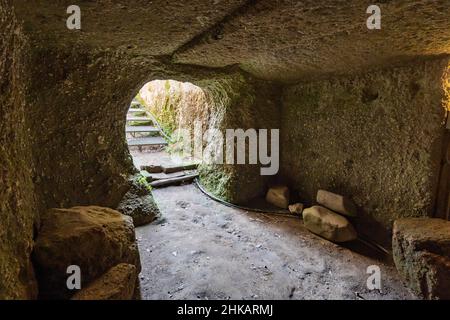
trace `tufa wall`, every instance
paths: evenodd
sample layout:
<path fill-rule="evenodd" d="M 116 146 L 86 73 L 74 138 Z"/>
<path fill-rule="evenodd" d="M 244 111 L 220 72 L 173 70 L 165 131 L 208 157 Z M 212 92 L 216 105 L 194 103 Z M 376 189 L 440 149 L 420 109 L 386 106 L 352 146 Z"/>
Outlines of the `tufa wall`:
<path fill-rule="evenodd" d="M 387 233 L 396 217 L 430 215 L 433 210 L 443 132 L 442 89 L 440 79 L 446 62 L 438 60 L 414 64 L 406 67 L 285 87 L 280 123 L 280 95 L 277 86 L 251 78 L 241 72 L 240 68 L 267 80 L 295 81 L 339 74 L 354 74 L 373 66 L 387 67 L 414 57 L 449 53 L 448 4 L 406 0 L 387 3 L 383 31 L 374 33 L 364 27 L 366 5 L 357 0 L 336 2 L 331 5 L 310 0 L 300 6 L 294 1 L 221 1 L 213 7 L 208 0 L 196 0 L 187 4 L 163 1 L 144 2 L 140 0 L 83 1 L 83 32 L 70 32 L 65 28 L 66 10 L 71 1 L 18 1 L 0 0 L 0 163 L 1 167 L 0 212 L 0 298 L 32 298 L 36 296 L 36 287 L 29 257 L 33 244 L 34 231 L 39 230 L 39 214 L 49 207 L 68 207 L 76 205 L 100 205 L 114 208 L 129 187 L 128 176 L 134 172 L 125 141 L 124 122 L 129 102 L 146 82 L 156 79 L 170 79 L 193 82 L 203 88 L 214 105 L 207 122 L 225 128 L 282 128 L 282 172 L 303 199 L 311 201 L 318 187 L 325 188 L 351 196 L 362 209 L 359 227 L 376 236 Z M 201 167 L 203 182 L 210 191 L 230 201 L 241 202 L 264 191 L 266 181 L 259 176 L 259 168 L 240 166 Z M 134 19 L 124 19 L 125 12 Z"/>
<path fill-rule="evenodd" d="M 9 1 L 0 0 L 0 64 L 0 184 L 0 299 L 35 298 L 37 293 L 33 270 L 29 258 L 33 244 L 33 227 L 38 224 L 37 217 L 38 207 L 36 201 L 32 180 L 33 162 L 30 153 L 30 146 L 29 141 L 30 131 L 25 115 L 25 105 L 23 99 L 23 79 L 24 71 L 21 53 L 26 43 L 21 28 L 11 10 Z"/>
<path fill-rule="evenodd" d="M 318 189 L 325 189 L 350 196 L 360 208 L 361 218 L 357 221 L 358 228 L 373 238 L 386 243 L 394 220 L 401 217 L 412 217 L 429 216 L 433 213 L 441 160 L 441 150 L 445 133 L 445 110 L 442 105 L 445 95 L 442 84 L 442 77 L 447 68 L 448 59 L 438 59 L 381 71 L 373 71 L 361 76 L 336 78 L 329 80 L 298 84 L 286 87 L 283 93 L 282 128 L 282 174 L 303 201 L 312 202 Z"/>
<path fill-rule="evenodd" d="M 211 79 L 199 83 L 205 92 L 210 110 L 207 121 L 207 129 L 212 128 L 220 130 L 225 138 L 226 129 L 241 129 L 246 130 L 251 128 L 256 129 L 279 129 L 280 123 L 280 104 L 279 100 L 280 92 L 277 86 L 269 82 L 256 80 L 244 75 L 238 73 L 224 77 Z M 207 190 L 218 197 L 235 204 L 245 204 L 254 198 L 265 194 L 268 184 L 273 180 L 275 176 L 262 176 L 260 172 L 261 165 L 204 164 L 199 167 L 200 181 Z M 246 140 L 246 159 L 248 164 L 248 140 Z"/>

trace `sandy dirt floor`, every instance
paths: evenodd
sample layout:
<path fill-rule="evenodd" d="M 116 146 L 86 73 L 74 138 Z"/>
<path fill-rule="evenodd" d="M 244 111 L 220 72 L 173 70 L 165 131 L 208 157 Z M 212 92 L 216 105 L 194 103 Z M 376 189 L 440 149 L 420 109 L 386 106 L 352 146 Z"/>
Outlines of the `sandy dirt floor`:
<path fill-rule="evenodd" d="M 301 219 L 296 218 L 248 212 L 225 206 L 207 197 L 194 184 L 154 190 L 154 196 L 162 212 L 163 219 L 152 224 L 136 229 L 143 268 L 140 276 L 142 299 L 410 299 L 414 298 L 400 281 L 396 270 L 392 266 L 349 249 L 334 244 L 312 234 L 303 227 Z M 367 266 L 378 265 L 381 269 L 382 291 L 369 291 L 366 284 L 368 277 Z"/>

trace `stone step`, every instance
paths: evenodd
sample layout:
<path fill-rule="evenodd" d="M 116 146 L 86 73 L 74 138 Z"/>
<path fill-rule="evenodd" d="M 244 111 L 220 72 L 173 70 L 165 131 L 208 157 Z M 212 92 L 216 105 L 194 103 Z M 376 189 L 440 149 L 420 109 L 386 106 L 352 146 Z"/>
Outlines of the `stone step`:
<path fill-rule="evenodd" d="M 159 132 L 159 129 L 153 126 L 127 126 L 126 128 L 126 132 L 129 133 L 140 133 L 155 132 Z"/>
<path fill-rule="evenodd" d="M 157 188 L 166 187 L 192 181 L 196 178 L 198 177 L 198 173 L 193 173 L 195 174 L 191 174 L 180 177 L 171 178 L 162 180 L 158 180 L 151 183 L 150 184 L 152 187 Z"/>
<path fill-rule="evenodd" d="M 136 108 L 131 108 L 128 110 L 128 114 L 133 113 L 145 112 L 145 111 L 144 109 Z"/>
<path fill-rule="evenodd" d="M 140 138 L 132 139 L 128 140 L 128 146 L 156 146 L 167 145 L 167 142 L 161 137 L 143 137 L 145 138 Z"/>
<path fill-rule="evenodd" d="M 151 118 L 143 116 L 127 116 L 127 122 L 136 121 L 144 121 L 148 122 L 152 121 Z"/>

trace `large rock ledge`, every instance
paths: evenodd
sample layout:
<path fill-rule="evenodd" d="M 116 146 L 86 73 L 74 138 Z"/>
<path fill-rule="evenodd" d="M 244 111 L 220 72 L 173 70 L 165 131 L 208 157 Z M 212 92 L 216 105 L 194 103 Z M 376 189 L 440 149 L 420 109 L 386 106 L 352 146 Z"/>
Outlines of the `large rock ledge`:
<path fill-rule="evenodd" d="M 394 224 L 393 241 L 393 253 L 396 266 L 405 281 L 414 292 L 426 299 L 450 299 L 450 221 L 439 219 L 417 218 L 408 218 L 404 219 L 396 220 Z"/>
<path fill-rule="evenodd" d="M 81 271 L 81 289 L 87 287 L 113 267 L 123 263 L 135 266 L 134 279 L 130 280 L 133 286 L 141 269 L 139 254 L 135 238 L 135 233 L 132 218 L 111 209 L 91 206 L 92 207 L 76 207 L 69 209 L 50 209 L 42 218 L 42 228 L 40 229 L 33 254 L 33 258 L 39 284 L 40 298 L 47 299 L 68 299 L 76 292 L 68 290 L 66 282 L 71 274 L 67 274 L 67 268 L 72 265 L 79 266 Z"/>

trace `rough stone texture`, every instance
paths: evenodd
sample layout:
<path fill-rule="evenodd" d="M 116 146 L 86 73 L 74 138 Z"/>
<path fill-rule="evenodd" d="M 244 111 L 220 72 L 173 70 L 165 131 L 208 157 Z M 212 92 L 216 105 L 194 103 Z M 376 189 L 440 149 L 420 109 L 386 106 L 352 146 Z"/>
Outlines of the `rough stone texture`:
<path fill-rule="evenodd" d="M 275 186 L 268 189 L 266 196 L 266 201 L 276 206 L 287 210 L 290 202 L 290 195 L 289 188 L 285 186 Z"/>
<path fill-rule="evenodd" d="M 105 52 L 91 51 L 81 47 L 58 49 L 35 42 L 28 63 L 30 78 L 26 94 L 26 106 L 34 106 L 27 113 L 35 134 L 30 135 L 32 146 L 31 151 L 36 163 L 36 175 L 34 181 L 41 200 L 48 207 L 68 207 L 93 204 L 115 208 L 129 188 L 128 176 L 134 172 L 131 160 L 127 149 L 124 129 L 127 106 L 131 100 L 131 93 L 126 90 L 119 94 L 119 88 L 131 87 L 137 84 L 117 76 L 126 67 L 118 62 L 119 56 Z M 46 83 L 39 80 L 43 78 L 47 78 Z M 93 80 L 97 85 L 91 86 Z"/>
<path fill-rule="evenodd" d="M 433 212 L 443 144 L 445 111 L 441 104 L 445 97 L 441 79 L 448 65 L 448 59 L 439 59 L 398 68 L 378 71 L 355 77 L 334 79 L 300 84 L 288 87 L 284 90 L 281 128 L 282 162 L 281 173 L 293 189 L 299 193 L 302 202 L 312 202 L 318 189 L 324 189 L 348 196 L 360 207 L 356 228 L 368 236 L 386 245 L 390 244 L 390 232 L 393 222 L 396 218 L 430 216 Z"/>
<path fill-rule="evenodd" d="M 354 240 L 357 238 L 357 234 L 350 222 L 344 217 L 332 211 L 320 206 L 315 206 L 303 210 L 303 219 L 305 227 L 312 232 L 334 242 L 345 242 Z"/>
<path fill-rule="evenodd" d="M 99 207 L 75 207 L 70 209 L 50 209 L 42 218 L 42 226 L 37 239 L 33 257 L 39 283 L 40 297 L 47 299 L 61 299 L 68 298 L 74 293 L 67 289 L 66 282 L 68 276 L 66 272 L 69 265 L 78 265 L 81 270 L 82 287 L 88 284 L 99 277 L 115 265 L 122 263 L 133 264 L 140 273 L 140 260 L 135 239 L 134 227 L 131 218 L 111 209 Z"/>
<path fill-rule="evenodd" d="M 0 161 L 0 299 L 31 299 L 37 296 L 37 285 L 34 279 L 34 273 L 29 258 L 33 245 L 33 226 L 38 224 L 38 216 L 39 208 L 36 201 L 32 179 L 34 165 L 29 153 L 28 132 L 29 127 L 25 117 L 25 107 L 22 97 L 24 70 L 22 52 L 25 40 L 21 27 L 11 9 L 10 1 L 0 0 Z"/>
<path fill-rule="evenodd" d="M 270 83 L 259 81 L 237 74 L 233 74 L 225 77 L 220 77 L 197 83 L 205 92 L 208 98 L 210 110 L 205 129 L 218 128 L 225 138 L 225 129 L 242 129 L 257 128 L 278 129 L 280 125 L 279 120 L 279 88 Z M 260 165 L 204 164 L 199 165 L 200 180 L 207 190 L 217 196 L 227 201 L 238 204 L 244 204 L 256 197 L 264 195 L 273 176 L 261 176 Z M 246 157 L 248 160 L 248 141 L 246 141 Z M 211 134 L 206 141 L 215 141 Z"/>
<path fill-rule="evenodd" d="M 297 204 L 289 205 L 288 210 L 289 208 L 290 213 L 300 216 L 302 216 L 303 208 L 304 210 L 304 205 L 300 203 L 295 203 Z"/>
<path fill-rule="evenodd" d="M 311 0 L 299 2 L 294 0 L 224 0 L 212 2 L 208 0 L 193 0 L 188 3 L 179 2 L 131 0 L 85 2 L 81 4 L 83 16 L 82 32 L 68 33 L 65 28 L 65 8 L 72 3 L 68 0 L 58 2 L 17 0 L 16 4 L 18 13 L 25 18 L 28 25 L 44 34 L 54 34 L 62 39 L 66 38 L 93 46 L 117 48 L 127 48 L 133 56 L 142 55 L 167 56 L 177 63 L 214 67 L 220 67 L 237 65 L 256 76 L 267 79 L 289 81 L 318 75 L 364 71 L 369 67 L 378 67 L 409 60 L 417 55 L 426 56 L 450 53 L 450 35 L 448 17 L 450 13 L 450 3 L 442 0 L 400 0 L 381 3 L 382 17 L 382 29 L 373 31 L 366 28 L 367 7 L 374 3 L 357 0 L 341 0 L 325 1 Z"/>
<path fill-rule="evenodd" d="M 118 211 L 133 218 L 133 222 L 135 227 L 143 225 L 152 222 L 160 216 L 160 212 L 157 205 L 154 200 L 151 192 L 151 188 L 148 182 L 148 178 L 142 175 L 142 170 L 140 175 L 136 175 L 132 180 L 132 186 L 128 192 L 127 192 L 117 208 Z"/>
<path fill-rule="evenodd" d="M 89 286 L 76 293 L 72 298 L 72 300 L 132 300 L 134 295 L 136 280 L 137 282 L 137 270 L 134 265 L 122 263 L 112 268 L 96 280 L 92 282 Z"/>
<path fill-rule="evenodd" d="M 35 43 L 30 65 L 30 70 L 33 78 L 27 91 L 27 104 L 34 107 L 28 115 L 35 131 L 39 133 L 31 136 L 33 145 L 40 146 L 32 149 L 37 167 L 35 180 L 36 188 L 47 207 L 67 207 L 93 204 L 115 208 L 130 187 L 128 176 L 135 173 L 126 143 L 124 130 L 126 114 L 130 101 L 144 83 L 155 78 L 189 79 L 202 88 L 215 99 L 217 114 L 224 117 L 224 121 L 218 122 L 221 128 L 235 128 L 241 126 L 270 128 L 278 125 L 278 109 L 274 102 L 275 90 L 267 84 L 259 86 L 247 83 L 244 77 L 236 73 L 232 76 L 208 72 L 208 77 L 203 69 L 178 69 L 149 58 L 140 56 L 130 59 L 130 53 L 123 51 L 86 50 L 82 45 L 73 44 L 74 48 L 54 48 Z M 252 182 L 256 179 L 252 173 L 260 171 L 256 167 L 241 176 L 241 180 Z M 224 106 L 221 102 L 227 94 L 234 95 L 231 100 L 233 104 Z M 255 98 L 255 91 L 264 88 L 267 93 Z M 251 92 L 226 92 L 234 90 L 241 90 L 245 84 Z M 251 121 L 243 122 L 246 118 L 237 118 L 244 113 L 251 116 Z M 234 88 L 228 86 L 230 79 L 236 79 L 237 83 Z M 38 79 L 50 76 L 49 82 L 41 83 Z M 49 112 L 49 105 L 59 105 L 55 111 Z M 65 59 L 70 68 L 66 70 L 60 59 Z M 223 116 L 231 108 L 239 109 L 241 113 L 230 112 Z M 262 110 L 256 113 L 253 109 L 258 104 Z M 75 153 L 80 155 L 81 159 L 73 157 Z M 94 80 L 97 86 L 90 86 Z M 40 152 L 44 147 L 47 152 Z M 230 189 L 237 189 L 230 184 Z"/>
<path fill-rule="evenodd" d="M 336 212 L 344 215 L 353 217 L 357 215 L 357 209 L 354 203 L 349 199 L 341 195 L 335 194 L 331 192 L 323 190 L 318 190 L 316 199 L 318 204 L 323 206 Z"/>
<path fill-rule="evenodd" d="M 436 55 L 450 53 L 450 30 L 449 25 L 450 5 L 449 1 L 433 0 L 404 0 L 375 2 L 356 0 L 309 0 L 300 2 L 295 0 L 262 0 L 250 2 L 240 10 L 229 16 L 221 23 L 187 45 L 180 48 L 175 55 L 175 62 L 218 67 L 238 64 L 245 70 L 259 77 L 272 80 L 288 81 L 332 73 L 337 74 L 365 71 L 370 67 L 377 67 L 401 61 L 406 61 L 417 55 Z M 369 16 L 366 12 L 368 5 L 377 4 L 381 7 L 382 30 L 369 30 L 366 26 L 366 20 Z"/>
<path fill-rule="evenodd" d="M 427 299 L 450 299 L 450 221 L 439 219 L 417 218 L 407 218 L 395 220 L 393 235 L 393 255 L 396 266 L 405 281 L 414 292 Z"/>
<path fill-rule="evenodd" d="M 309 0 L 305 2 L 257 0 L 253 1 L 227 0 L 221 1 L 193 0 L 188 3 L 134 0 L 82 1 L 82 32 L 65 29 L 66 9 L 71 1 L 54 1 L 0 0 L 0 72 L 1 121 L 0 126 L 2 185 L 0 192 L 0 272 L 0 298 L 25 298 L 35 296 L 32 272 L 28 257 L 32 248 L 33 224 L 38 226 L 39 214 L 47 208 L 94 204 L 115 208 L 129 189 L 129 176 L 134 173 L 125 141 L 125 115 L 130 101 L 146 82 L 157 79 L 190 81 L 211 92 L 222 92 L 212 98 L 216 103 L 210 119 L 224 127 L 279 128 L 278 89 L 273 84 L 254 81 L 240 72 L 239 67 L 265 79 L 303 80 L 307 77 L 322 77 L 329 73 L 367 72 L 367 66 L 390 66 L 394 62 L 440 54 L 449 53 L 448 2 L 436 0 L 416 1 L 402 0 L 383 3 L 383 30 L 369 32 L 364 26 L 366 5 L 356 0 L 327 2 Z M 372 121 L 362 130 L 362 117 L 348 117 L 351 107 L 338 109 L 333 101 L 315 115 L 325 120 L 330 114 L 347 115 L 332 119 L 338 124 L 326 132 L 347 131 L 349 144 L 357 144 L 360 151 L 368 135 L 381 125 L 387 127 L 373 143 L 377 156 L 371 163 L 364 154 L 355 154 L 355 173 L 322 186 L 337 185 L 336 191 L 344 190 L 343 194 L 356 195 L 357 205 L 368 206 L 366 217 L 372 217 L 370 228 L 382 221 L 382 229 L 388 228 L 394 215 L 421 215 L 432 206 L 429 172 L 434 173 L 434 164 L 426 160 L 436 142 L 431 137 L 439 134 L 435 127 L 438 108 L 428 110 L 437 103 L 439 92 L 435 67 L 418 67 L 414 63 L 409 72 L 386 72 L 382 75 L 368 74 L 362 82 L 367 83 L 373 76 L 384 83 L 380 100 L 389 100 L 387 111 L 371 100 L 375 95 L 371 89 L 364 90 L 364 103 L 351 103 L 360 114 L 369 116 Z M 258 177 L 259 167 L 212 166 L 203 168 L 202 181 L 215 194 L 233 202 L 243 202 L 265 190 L 266 180 Z M 355 84 L 354 93 L 359 97 L 362 87 L 348 78 L 318 85 L 325 90 L 348 88 Z M 334 152 L 330 161 L 326 160 L 329 147 L 318 159 L 340 174 L 344 152 Z M 311 155 L 311 147 L 302 142 L 284 149 L 283 154 L 297 153 L 299 144 L 307 151 L 298 158 L 301 165 Z M 411 168 L 425 161 L 427 169 L 412 174 L 412 185 L 405 182 Z M 382 121 L 384 113 L 395 113 L 394 122 L 401 125 L 396 131 L 388 121 Z M 384 135 L 394 134 L 396 147 L 384 149 Z M 303 189 L 302 183 L 317 186 L 314 169 L 308 179 L 302 181 L 294 188 Z M 308 110 L 296 102 L 287 107 L 288 113 Z M 361 139 L 353 143 L 354 133 L 349 137 L 351 125 L 361 132 Z M 359 178 L 372 186 L 353 192 Z M 220 70 L 206 69 L 190 64 L 228 67 Z M 414 151 L 400 152 L 411 138 Z M 231 103 L 219 104 L 231 90 L 233 98 Z M 386 208 L 380 200 L 387 184 Z M 424 115 L 421 120 L 411 121 L 411 113 Z M 425 194 L 419 204 L 411 193 Z M 246 79 L 238 82 L 225 80 L 232 73 L 232 77 Z M 323 132 L 316 127 L 310 134 L 317 137 Z M 294 179 L 307 177 L 297 169 Z M 402 172 L 401 161 L 412 164 Z M 380 173 L 376 167 L 396 168 Z M 414 138 L 421 127 L 425 137 Z M 359 174 L 363 168 L 372 168 L 365 174 Z M 299 128 L 293 127 L 294 142 Z M 345 161 L 346 168 L 353 166 L 352 161 Z M 400 185 L 395 183 L 394 176 L 399 176 Z M 285 169 L 291 160 L 286 158 Z M 318 167 L 313 159 L 311 166 Z"/>
<path fill-rule="evenodd" d="M 52 207 L 68 207 L 94 204 L 112 208 L 116 208 L 131 186 L 128 177 L 135 173 L 125 139 L 125 118 L 129 103 L 144 83 L 155 78 L 173 78 L 184 80 L 190 73 L 189 79 L 193 81 L 204 77 L 204 70 L 193 70 L 189 68 L 172 68 L 148 56 L 135 56 L 125 48 L 107 49 L 86 46 L 84 42 L 77 43 L 76 37 L 70 38 L 71 33 L 66 31 L 67 38 L 58 39 L 56 34 L 41 32 L 26 23 L 22 34 L 22 26 L 15 23 L 11 10 L 3 0 L 0 7 L 2 11 L 1 58 L 1 111 L 2 171 L 2 185 L 7 186 L 0 191 L 2 227 L 0 245 L 2 280 L 0 284 L 0 296 L 6 298 L 36 298 L 35 282 L 29 258 L 32 248 L 33 224 L 38 225 L 40 212 Z"/>
<path fill-rule="evenodd" d="M 13 149 L 5 152 L 10 177 L 4 178 L 19 184 L 10 189 L 2 205 L 7 205 L 3 212 L 7 218 L 1 220 L 6 224 L 4 230 L 17 229 L 16 236 L 24 234 L 25 240 L 9 236 L 2 242 L 5 252 L 5 272 L 11 280 L 4 280 L 6 297 L 28 297 L 24 290 L 17 287 L 17 283 L 33 281 L 32 272 L 28 259 L 32 246 L 32 226 L 39 212 L 52 207 L 68 207 L 94 204 L 112 208 L 116 208 L 130 188 L 129 176 L 135 173 L 125 139 L 125 117 L 130 102 L 144 83 L 157 78 L 168 79 L 189 80 L 203 87 L 216 82 L 208 81 L 210 77 L 228 77 L 224 73 L 214 72 L 196 68 L 170 66 L 149 56 L 135 56 L 122 47 L 114 50 L 86 47 L 86 43 L 77 43 L 75 38 L 59 44 L 55 34 L 37 33 L 27 33 L 27 38 L 18 57 L 15 75 L 24 77 L 20 82 L 23 87 L 16 94 L 7 87 L 12 83 L 7 81 L 4 88 L 14 99 L 1 95 L 9 104 L 2 105 L 2 113 L 11 110 L 11 122 L 5 122 L 2 128 L 2 137 L 6 142 L 4 146 Z M 250 171 L 245 176 L 233 172 L 225 185 L 233 195 L 232 200 L 240 199 L 238 178 L 253 184 L 255 177 Z M 20 203 L 24 210 L 16 210 L 13 201 Z M 273 113 L 267 112 L 264 118 L 272 120 Z M 11 67 L 12 60 L 4 60 L 6 66 Z M 14 145 L 10 144 L 12 137 L 16 137 Z M 267 127 L 260 118 L 261 126 Z M 248 105 L 247 113 L 253 107 Z M 5 51 L 9 59 L 13 57 Z M 265 188 L 261 186 L 259 192 Z"/>
<path fill-rule="evenodd" d="M 43 33 L 54 35 L 61 39 L 67 39 L 83 42 L 88 46 L 108 48 L 127 48 L 133 56 L 140 55 L 151 55 L 156 56 L 169 55 L 185 43 L 222 20 L 228 14 L 243 4 L 246 0 L 224 0 L 212 2 L 208 0 L 196 0 L 187 2 L 158 0 L 149 1 L 143 0 L 116 0 L 84 1 L 78 4 L 82 11 L 82 32 L 69 33 L 65 27 L 67 17 L 66 8 L 74 3 L 69 0 L 51 1 L 37 0 L 32 3 L 26 0 L 15 0 L 16 9 L 29 25 Z"/>

